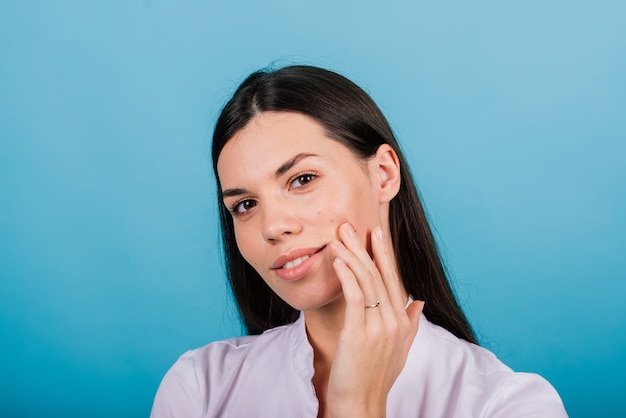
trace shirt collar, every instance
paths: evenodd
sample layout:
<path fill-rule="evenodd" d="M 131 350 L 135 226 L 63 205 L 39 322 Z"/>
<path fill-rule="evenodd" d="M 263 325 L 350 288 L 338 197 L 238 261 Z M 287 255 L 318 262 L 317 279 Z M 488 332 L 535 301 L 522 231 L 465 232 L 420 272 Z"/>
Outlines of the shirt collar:
<path fill-rule="evenodd" d="M 314 373 L 314 369 L 313 365 L 314 357 L 313 349 L 307 338 L 304 317 L 304 313 L 300 312 L 298 319 L 290 325 L 290 340 L 289 344 L 290 348 L 290 355 L 294 371 L 299 376 L 310 381 L 313 377 Z"/>

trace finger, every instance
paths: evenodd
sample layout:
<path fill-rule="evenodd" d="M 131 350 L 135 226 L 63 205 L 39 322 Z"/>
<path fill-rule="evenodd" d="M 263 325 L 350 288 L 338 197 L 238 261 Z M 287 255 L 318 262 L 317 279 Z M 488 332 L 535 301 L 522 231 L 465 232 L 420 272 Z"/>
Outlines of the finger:
<path fill-rule="evenodd" d="M 406 312 L 411 324 L 415 329 L 416 333 L 418 326 L 420 317 L 424 307 L 425 303 L 424 301 L 414 301 L 407 307 Z"/>
<path fill-rule="evenodd" d="M 391 305 L 382 279 L 374 262 L 369 255 L 349 224 L 342 226 L 339 236 L 343 236 L 344 244 L 337 241 L 333 242 L 331 249 L 336 256 L 342 258 L 353 272 L 364 295 L 366 303 L 364 307 L 366 323 L 366 327 L 370 336 L 381 336 L 384 329 L 397 329 L 397 318 L 398 312 Z M 372 236 L 367 236 L 370 241 Z M 403 309 L 400 314 L 404 315 Z M 362 255 L 361 259 L 357 254 Z"/>
<path fill-rule="evenodd" d="M 339 236 L 343 244 L 365 265 L 371 264 L 372 258 L 365 246 L 350 223 L 343 223 L 339 229 Z"/>
<path fill-rule="evenodd" d="M 387 293 L 381 279 L 380 274 L 373 260 L 351 225 L 347 223 L 341 226 L 339 233 L 344 245 L 348 252 L 342 252 L 348 257 L 344 260 L 354 270 L 360 283 L 364 286 L 364 291 L 366 296 L 374 298 L 373 303 L 377 300 L 388 300 Z"/>
<path fill-rule="evenodd" d="M 414 301 L 406 308 L 406 313 L 409 319 L 410 325 L 410 338 L 407 340 L 410 344 L 417 333 L 419 326 L 419 322 L 425 303 L 424 301 Z"/>
<path fill-rule="evenodd" d="M 407 302 L 402 282 L 398 272 L 395 257 L 391 243 L 384 234 L 381 227 L 377 226 L 372 234 L 372 251 L 375 264 L 379 272 L 385 287 L 391 303 L 395 309 L 404 311 Z"/>
<path fill-rule="evenodd" d="M 378 301 L 387 303 L 388 299 L 382 283 L 382 279 L 373 275 L 379 276 L 377 271 L 375 271 L 375 266 L 372 260 L 368 260 L 371 267 L 365 266 L 359 258 L 343 244 L 338 241 L 333 241 L 330 246 L 332 252 L 334 256 L 343 261 L 353 274 L 364 298 L 363 308 L 368 305 L 374 304 Z M 376 285 L 375 281 L 379 281 L 379 286 Z"/>
<path fill-rule="evenodd" d="M 387 297 L 388 302 L 385 307 L 381 307 L 381 316 L 384 322 L 390 329 L 394 329 L 403 322 L 402 317 L 406 317 L 406 312 L 405 310 L 406 302 L 403 298 L 402 286 L 397 274 L 396 269 L 395 259 L 389 250 L 383 238 L 381 227 L 376 227 L 370 236 L 371 245 L 373 257 L 372 261 L 379 278 L 378 283 L 383 290 L 378 293 L 384 293 Z"/>
<path fill-rule="evenodd" d="M 364 297 L 356 278 L 350 269 L 342 259 L 336 258 L 333 262 L 333 267 L 342 287 L 343 295 L 346 303 L 344 327 L 346 331 L 362 330 L 365 322 L 364 307 Z"/>

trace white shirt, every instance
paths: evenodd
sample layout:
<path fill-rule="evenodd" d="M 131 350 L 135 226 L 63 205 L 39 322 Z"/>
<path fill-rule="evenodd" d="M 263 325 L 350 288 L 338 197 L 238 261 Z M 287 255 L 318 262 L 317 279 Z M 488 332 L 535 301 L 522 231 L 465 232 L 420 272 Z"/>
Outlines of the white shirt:
<path fill-rule="evenodd" d="M 176 417 L 303 417 L 317 418 L 318 402 L 311 380 L 313 376 L 313 350 L 307 339 L 303 314 L 295 323 L 268 330 L 259 336 L 248 336 L 215 342 L 201 348 L 184 353 L 165 375 L 155 397 L 151 418 Z M 431 323 L 422 314 L 418 333 L 412 345 L 404 368 L 392 387 L 387 400 L 387 418 L 420 417 L 567 417 L 560 397 L 546 380 L 535 374 L 514 372 L 487 350 L 457 338 L 446 330 Z"/>

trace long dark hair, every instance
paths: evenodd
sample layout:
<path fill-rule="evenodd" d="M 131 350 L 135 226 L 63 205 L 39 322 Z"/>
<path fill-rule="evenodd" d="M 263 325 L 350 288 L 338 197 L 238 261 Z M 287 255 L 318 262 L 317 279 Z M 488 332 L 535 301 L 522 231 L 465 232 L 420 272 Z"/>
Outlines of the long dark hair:
<path fill-rule="evenodd" d="M 222 110 L 215 127 L 212 145 L 212 159 L 217 185 L 222 238 L 227 273 L 239 310 L 249 334 L 258 334 L 270 328 L 295 321 L 299 313 L 274 293 L 253 268 L 244 259 L 237 246 L 231 214 L 222 203 L 222 195 L 217 168 L 217 162 L 224 145 L 255 116 L 266 111 L 280 111 L 299 112 L 315 119 L 326 129 L 328 135 L 353 151 L 358 158 L 367 159 L 375 154 L 380 145 L 389 144 L 396 152 L 400 161 L 401 185 L 398 193 L 390 203 L 390 230 L 399 271 L 406 290 L 413 298 L 426 301 L 424 314 L 432 322 L 445 328 L 458 337 L 474 343 L 476 339 L 471 326 L 457 302 L 451 288 L 411 174 L 399 146 L 385 117 L 367 93 L 345 77 L 331 71 L 311 66 L 291 66 L 272 71 L 259 71 L 252 74 L 241 84 Z"/>

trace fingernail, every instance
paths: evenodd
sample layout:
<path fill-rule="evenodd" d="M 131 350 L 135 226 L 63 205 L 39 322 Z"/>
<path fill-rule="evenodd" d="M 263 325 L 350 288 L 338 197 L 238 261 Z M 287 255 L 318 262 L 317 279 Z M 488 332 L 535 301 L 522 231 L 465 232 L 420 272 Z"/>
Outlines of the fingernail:
<path fill-rule="evenodd" d="M 383 232 L 381 227 L 376 227 L 374 231 L 375 235 L 376 238 L 380 241 L 384 240 L 383 239 Z"/>
<path fill-rule="evenodd" d="M 340 258 L 336 258 L 333 262 L 336 266 L 343 268 L 346 266 L 345 262 L 341 259 Z"/>
<path fill-rule="evenodd" d="M 352 226 L 348 223 L 347 223 L 342 226 L 342 227 L 345 233 L 346 233 L 351 236 L 355 236 L 356 234 L 356 232 Z"/>

